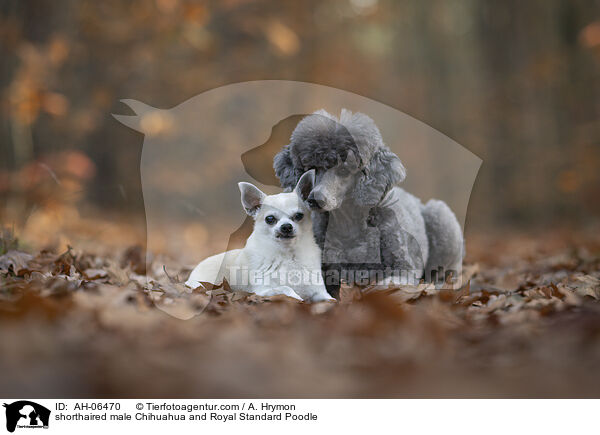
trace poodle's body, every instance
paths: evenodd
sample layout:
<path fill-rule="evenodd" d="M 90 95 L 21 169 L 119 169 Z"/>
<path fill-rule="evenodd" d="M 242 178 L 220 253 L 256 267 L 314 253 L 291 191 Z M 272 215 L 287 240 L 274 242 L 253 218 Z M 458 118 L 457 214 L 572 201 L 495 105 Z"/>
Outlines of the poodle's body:
<path fill-rule="evenodd" d="M 339 120 L 325 111 L 319 111 L 304 118 L 293 132 L 290 143 L 275 157 L 274 168 L 283 188 L 293 188 L 302 174 L 311 169 L 316 170 L 316 183 L 307 201 L 312 210 L 313 224 L 316 241 L 323 251 L 323 270 L 328 290 L 335 294 L 341 280 L 363 284 L 383 283 L 414 284 L 421 279 L 442 281 L 450 272 L 455 278 L 460 273 L 463 255 L 463 240 L 462 231 L 454 214 L 444 202 L 431 199 L 425 206 L 419 199 L 397 186 L 405 177 L 405 170 L 399 158 L 384 144 L 378 129 L 368 116 L 343 110 Z"/>

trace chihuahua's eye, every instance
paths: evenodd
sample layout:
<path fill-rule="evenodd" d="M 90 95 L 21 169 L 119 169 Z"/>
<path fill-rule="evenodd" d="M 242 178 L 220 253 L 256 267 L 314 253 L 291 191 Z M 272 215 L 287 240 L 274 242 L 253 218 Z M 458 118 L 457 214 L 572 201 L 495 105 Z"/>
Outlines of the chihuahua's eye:
<path fill-rule="evenodd" d="M 268 215 L 267 217 L 266 215 L 265 221 L 267 224 L 272 225 L 275 223 L 276 223 L 277 219 L 272 215 Z"/>
<path fill-rule="evenodd" d="M 301 221 L 303 219 L 304 215 L 303 213 L 298 212 L 293 215 L 292 220 L 296 221 L 297 222 Z"/>

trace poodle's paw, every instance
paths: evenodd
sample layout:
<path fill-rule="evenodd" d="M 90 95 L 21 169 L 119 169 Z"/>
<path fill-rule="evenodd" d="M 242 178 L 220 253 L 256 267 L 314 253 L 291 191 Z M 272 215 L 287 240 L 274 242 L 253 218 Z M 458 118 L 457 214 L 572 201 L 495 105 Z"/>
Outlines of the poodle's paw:
<path fill-rule="evenodd" d="M 378 281 L 374 285 L 369 286 L 369 290 L 372 291 L 386 290 L 406 286 L 415 286 L 420 283 L 405 276 L 390 276 Z"/>
<path fill-rule="evenodd" d="M 410 283 L 407 277 L 390 276 L 388 277 L 383 279 L 377 282 L 375 285 L 380 286 L 392 287 L 395 286 L 403 286 L 410 285 Z"/>

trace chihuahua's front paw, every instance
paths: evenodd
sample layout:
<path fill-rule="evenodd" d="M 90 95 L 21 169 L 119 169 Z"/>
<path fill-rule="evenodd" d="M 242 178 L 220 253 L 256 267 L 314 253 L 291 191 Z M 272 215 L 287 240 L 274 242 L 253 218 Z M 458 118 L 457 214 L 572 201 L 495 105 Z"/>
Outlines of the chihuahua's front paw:
<path fill-rule="evenodd" d="M 311 295 L 310 302 L 314 302 L 331 301 L 336 301 L 336 299 L 331 296 L 325 291 L 314 294 L 315 295 Z"/>
<path fill-rule="evenodd" d="M 271 296 L 284 295 L 301 301 L 303 300 L 291 287 L 286 286 L 279 287 L 257 291 L 255 292 L 257 295 L 266 297 Z"/>

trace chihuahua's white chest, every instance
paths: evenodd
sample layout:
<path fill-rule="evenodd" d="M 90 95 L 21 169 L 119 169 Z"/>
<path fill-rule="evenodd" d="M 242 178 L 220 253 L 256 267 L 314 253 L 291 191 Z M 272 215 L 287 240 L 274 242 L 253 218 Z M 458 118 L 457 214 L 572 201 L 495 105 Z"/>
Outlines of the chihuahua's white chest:
<path fill-rule="evenodd" d="M 325 289 L 321 272 L 320 251 L 313 239 L 311 234 L 305 234 L 312 238 L 304 237 L 286 246 L 276 245 L 263 240 L 261 244 L 260 237 L 250 237 L 246 246 L 239 257 L 240 270 L 247 264 L 247 273 L 240 274 L 242 278 L 247 278 L 248 287 L 239 289 L 259 293 L 268 289 L 275 289 L 282 293 L 287 294 L 287 290 L 293 290 L 301 299 L 309 301 L 331 300 Z"/>

